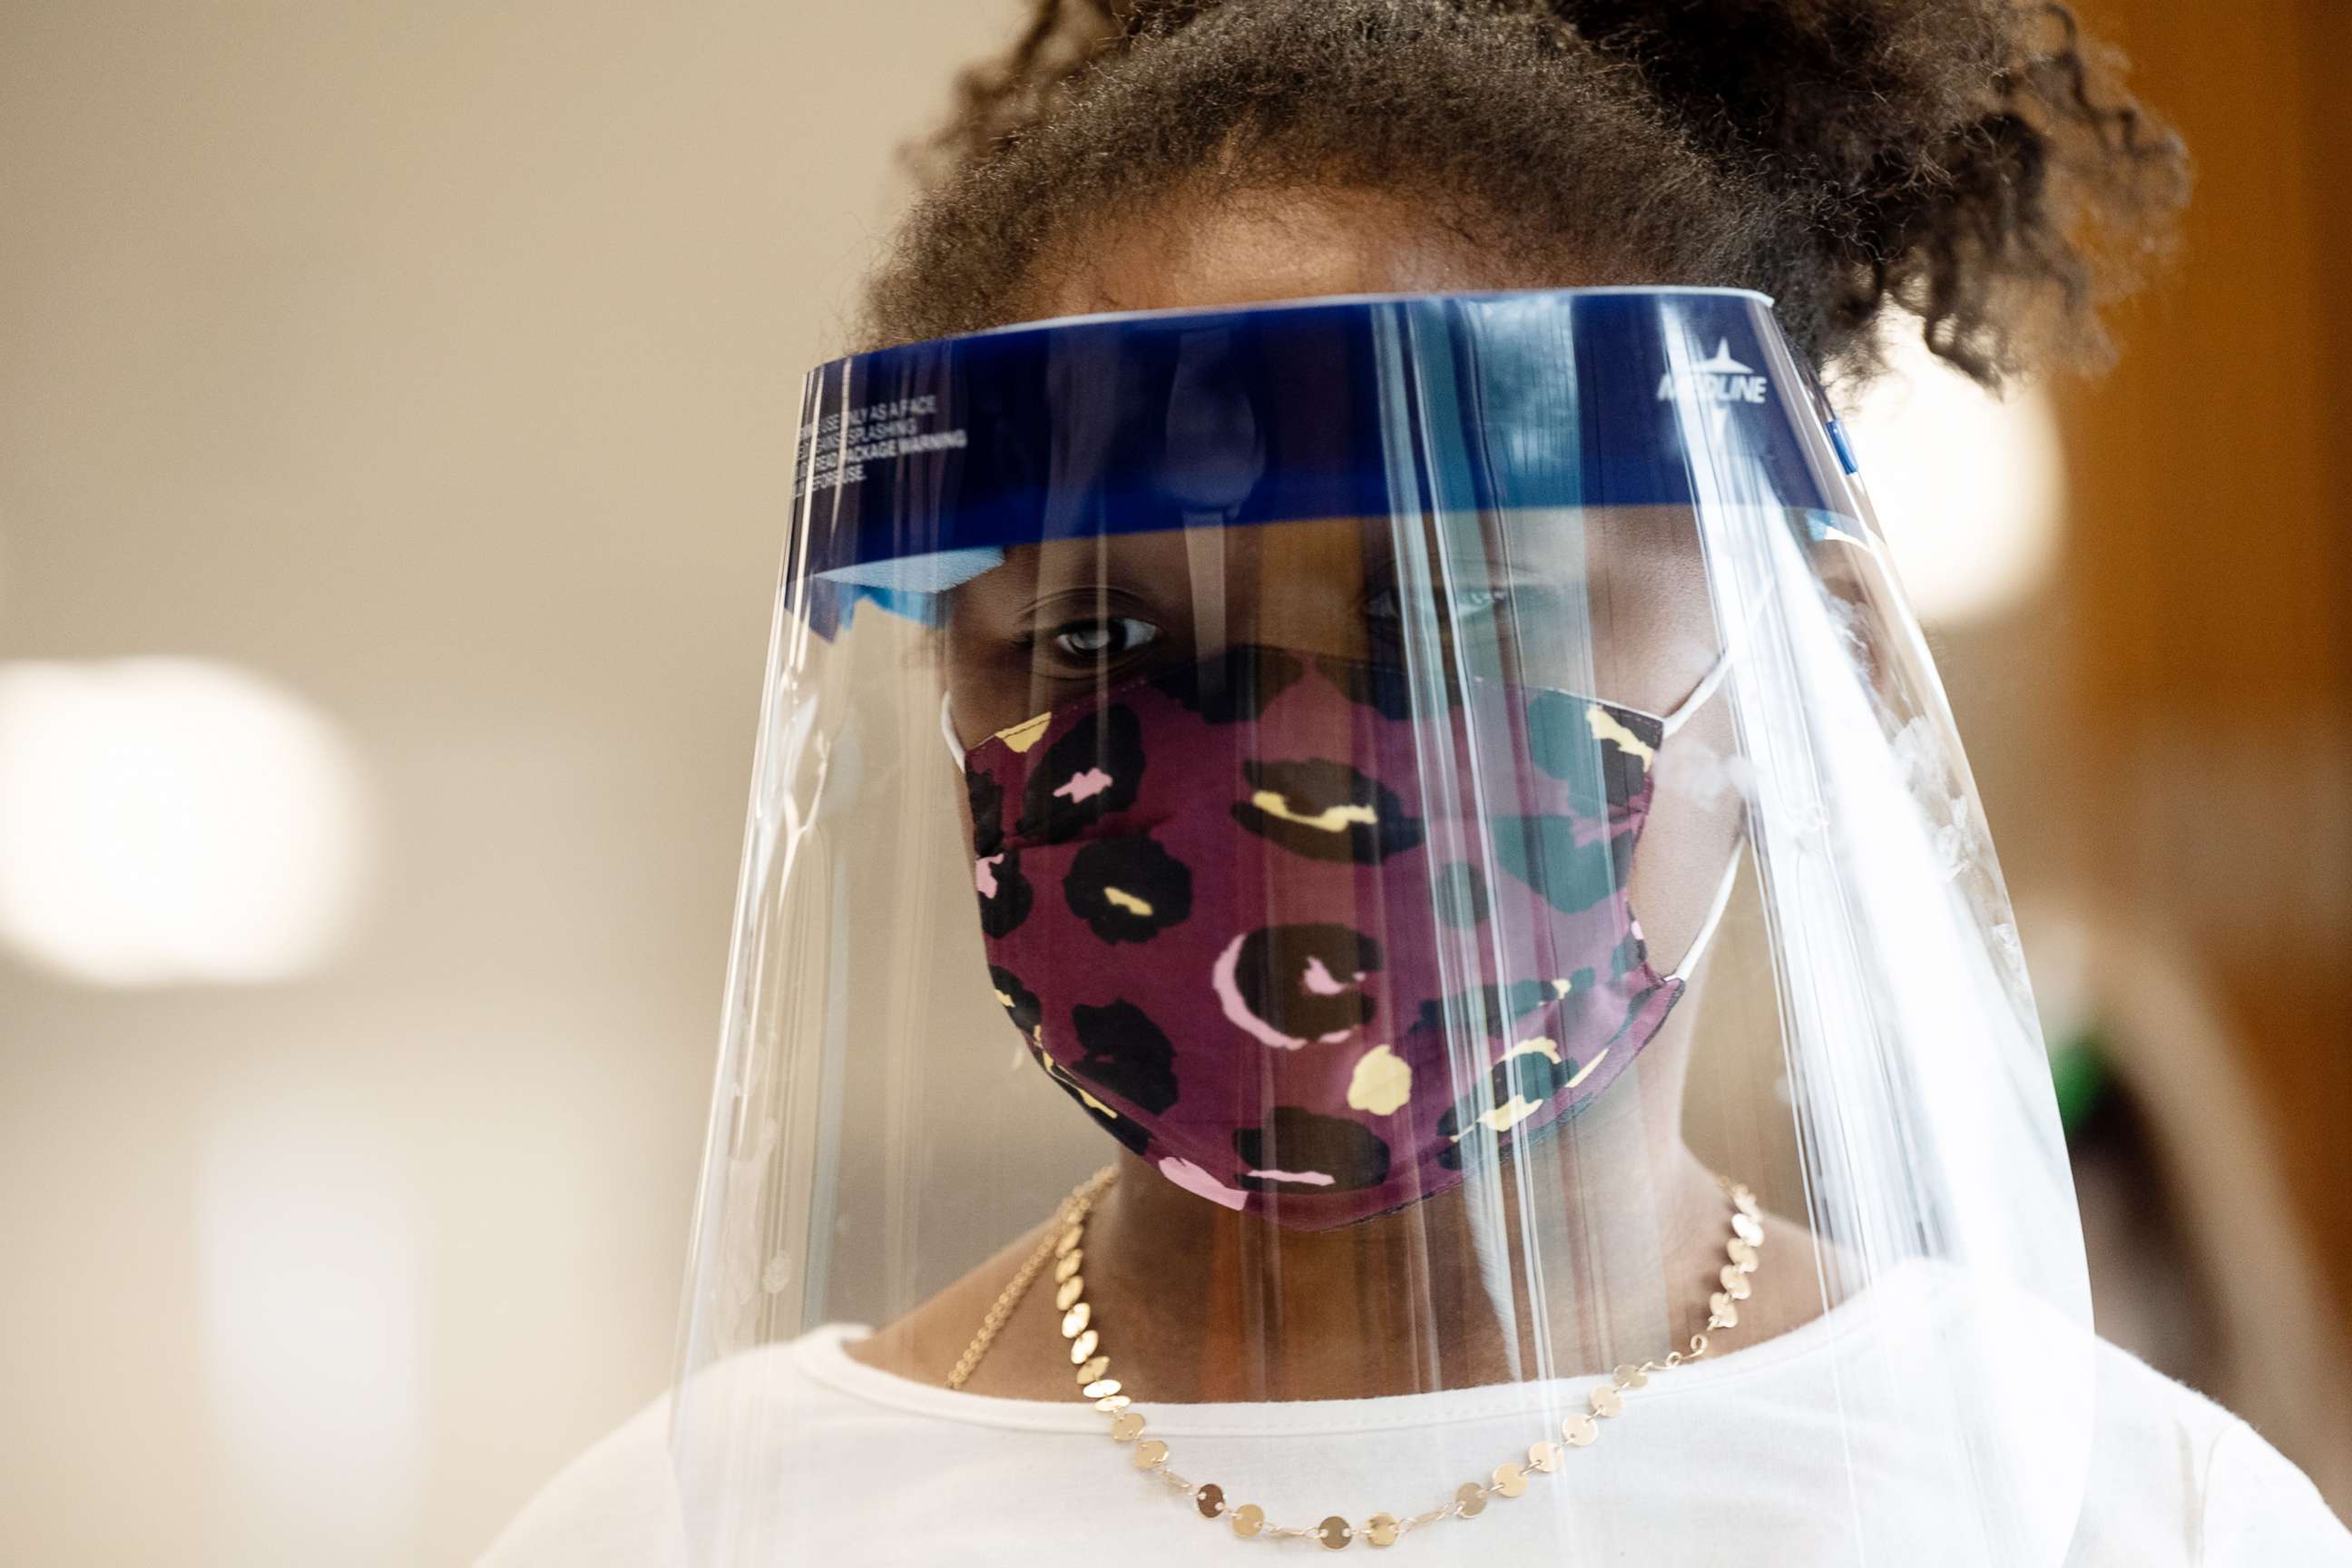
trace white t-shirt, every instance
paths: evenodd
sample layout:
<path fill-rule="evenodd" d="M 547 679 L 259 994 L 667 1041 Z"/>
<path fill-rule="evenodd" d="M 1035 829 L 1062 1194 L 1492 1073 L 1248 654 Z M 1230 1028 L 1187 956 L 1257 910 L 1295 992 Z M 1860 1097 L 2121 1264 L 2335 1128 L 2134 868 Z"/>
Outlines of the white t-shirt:
<path fill-rule="evenodd" d="M 1655 1377 L 1600 1435 L 1516 1499 L 1492 1498 L 1480 1518 L 1433 1523 L 1391 1548 L 1412 1568 L 1526 1563 L 1811 1568 L 2063 1563 L 2067 1568 L 2326 1568 L 2352 1564 L 2352 1539 L 2300 1473 L 2240 1420 L 2103 1342 L 2090 1342 L 2033 1308 L 1990 1308 L 1940 1270 L 1912 1265 L 1794 1332 Z M 1311 1542 L 1239 1542 L 1161 1480 L 1136 1472 L 1087 1405 L 976 1396 L 918 1384 L 852 1361 L 842 1347 L 864 1331 L 836 1324 L 714 1367 L 690 1394 L 704 1433 L 724 1426 L 732 1477 L 709 1496 L 679 1485 L 667 1399 L 646 1410 L 567 1468 L 524 1510 L 482 1561 L 482 1568 L 682 1568 L 689 1519 L 723 1529 L 732 1562 L 774 1564 L 1171 1568 L 1244 1552 L 1313 1552 Z M 1559 1413 L 1581 1408 L 1590 1377 L 1362 1400 L 1211 1405 L 1140 1404 L 1173 1468 L 1288 1524 L 1422 1512 L 1556 1429 Z M 2013 1385 L 1984 1392 L 2016 1421 L 1987 1423 L 1905 1369 L 1955 1350 L 2013 1370 Z M 2047 1516 L 1989 1521 L 1963 1510 L 1971 1476 L 2006 1466 L 2001 1495 L 2027 1495 L 2046 1479 Z M 2069 1363 L 2095 1389 L 2091 1428 L 2035 1415 L 2067 1383 Z M 2070 1337 L 2085 1353 L 2070 1363 L 2056 1348 Z"/>

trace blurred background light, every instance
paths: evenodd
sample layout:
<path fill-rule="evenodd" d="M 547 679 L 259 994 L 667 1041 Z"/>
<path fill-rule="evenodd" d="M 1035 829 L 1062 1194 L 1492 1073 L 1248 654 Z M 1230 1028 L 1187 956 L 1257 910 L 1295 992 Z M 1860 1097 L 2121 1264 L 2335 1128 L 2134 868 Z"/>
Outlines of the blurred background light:
<path fill-rule="evenodd" d="M 2012 608 L 2047 580 L 2059 557 L 2066 479 L 2057 421 L 2048 396 L 2038 387 L 2018 388 L 1998 398 L 1931 353 L 1907 316 L 1887 340 L 1888 374 L 1868 387 L 1843 416 L 1906 591 L 1922 620 L 1945 625 L 1983 620 Z"/>
<path fill-rule="evenodd" d="M 106 661 L 0 663 L 0 941 L 25 958 L 82 981 L 120 987 L 194 982 L 248 983 L 284 979 L 317 966 L 346 929 L 371 857 L 365 790 L 351 748 L 335 723 L 271 681 L 226 665 L 184 658 L 145 658 Z"/>

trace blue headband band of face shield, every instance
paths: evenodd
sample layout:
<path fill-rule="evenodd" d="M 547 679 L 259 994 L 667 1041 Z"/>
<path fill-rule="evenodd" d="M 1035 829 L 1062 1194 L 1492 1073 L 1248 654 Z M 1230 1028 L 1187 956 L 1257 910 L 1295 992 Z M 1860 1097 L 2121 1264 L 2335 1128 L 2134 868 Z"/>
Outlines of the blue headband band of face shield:
<path fill-rule="evenodd" d="M 940 595 L 1002 562 L 1006 548 L 1062 539 L 1329 518 L 1627 506 L 1760 505 L 1807 515 L 1814 530 L 1863 531 L 1843 477 L 1853 469 L 1842 431 L 1810 373 L 1786 351 L 1764 297 L 1739 289 L 1659 289 L 1372 298 L 1245 309 L 1085 318 L 908 345 L 826 363 L 808 379 L 796 468 L 797 552 L 786 564 L 786 599 L 820 637 L 830 637 L 863 601 L 929 619 Z M 1711 493 L 1726 448 L 1765 482 L 1750 496 Z M 1398 431 L 1419 433 L 1413 461 L 1397 461 Z"/>

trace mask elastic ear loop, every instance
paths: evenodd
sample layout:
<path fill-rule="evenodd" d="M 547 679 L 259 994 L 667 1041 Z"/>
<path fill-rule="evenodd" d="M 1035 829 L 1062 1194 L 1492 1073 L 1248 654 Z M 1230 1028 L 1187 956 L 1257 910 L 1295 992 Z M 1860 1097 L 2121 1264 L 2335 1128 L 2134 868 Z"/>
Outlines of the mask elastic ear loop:
<path fill-rule="evenodd" d="M 1698 923 L 1698 933 L 1682 952 L 1682 961 L 1667 972 L 1666 980 L 1688 980 L 1715 937 L 1715 929 L 1724 922 L 1724 910 L 1731 907 L 1731 888 L 1740 878 L 1740 861 L 1748 858 L 1748 835 L 1740 831 L 1740 841 L 1731 850 L 1731 864 L 1724 868 L 1724 880 L 1715 883 L 1715 899 L 1707 907 L 1707 917 Z M 1736 648 L 1748 626 L 1744 617 L 1724 640 L 1724 649 L 1685 698 L 1660 723 L 1669 737 L 1724 687 L 1724 679 L 1731 670 L 1731 648 Z"/>
<path fill-rule="evenodd" d="M 951 694 L 943 692 L 940 711 L 940 731 L 951 759 L 960 773 L 966 771 L 965 753 L 952 723 L 950 709 Z"/>
<path fill-rule="evenodd" d="M 1664 736 L 1671 736 L 1680 728 L 1719 690 L 1727 674 L 1733 655 L 1744 637 L 1748 621 L 1744 611 L 1727 632 L 1717 658 L 1700 680 L 1672 711 L 1660 716 Z"/>
<path fill-rule="evenodd" d="M 1727 641 L 1714 664 L 1693 689 L 1671 713 L 1662 716 L 1663 731 L 1665 736 L 1671 736 L 1716 694 L 1728 672 L 1733 648 L 1737 640 L 1736 637 Z"/>
<path fill-rule="evenodd" d="M 1744 832 L 1725 869 L 1702 924 L 1680 962 L 1665 976 L 1673 982 L 1685 982 L 1714 937 L 1727 907 L 1748 844 Z M 1662 717 L 1663 737 L 1672 735 L 1718 691 L 1729 669 L 1733 651 L 1745 626 L 1734 628 L 1709 670 L 1672 712 Z"/>
<path fill-rule="evenodd" d="M 1734 850 L 1699 930 L 1680 962 L 1664 977 L 1677 983 L 1686 982 L 1715 935 L 1726 911 L 1748 845 L 1744 832 Z"/>

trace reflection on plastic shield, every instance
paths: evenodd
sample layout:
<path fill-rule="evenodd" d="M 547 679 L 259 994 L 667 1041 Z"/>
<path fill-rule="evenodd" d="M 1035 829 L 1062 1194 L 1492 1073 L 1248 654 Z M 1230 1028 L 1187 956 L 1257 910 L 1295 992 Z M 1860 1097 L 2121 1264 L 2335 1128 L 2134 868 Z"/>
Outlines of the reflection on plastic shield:
<path fill-rule="evenodd" d="M 1056 322 L 859 356 L 812 375 L 763 715 L 671 1447 L 694 1562 L 1185 1563 L 1271 1549 L 1399 1551 L 1424 1563 L 1690 1562 L 2055 1564 L 2083 1495 L 2090 1415 L 2086 1289 L 2063 1147 L 1998 870 L 1932 665 L 1830 436 L 1821 395 L 1752 294 L 1668 289 L 1370 300 Z"/>

